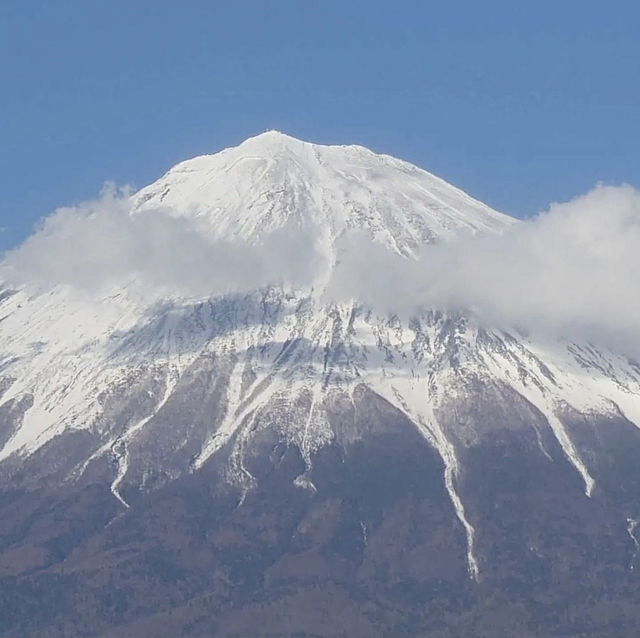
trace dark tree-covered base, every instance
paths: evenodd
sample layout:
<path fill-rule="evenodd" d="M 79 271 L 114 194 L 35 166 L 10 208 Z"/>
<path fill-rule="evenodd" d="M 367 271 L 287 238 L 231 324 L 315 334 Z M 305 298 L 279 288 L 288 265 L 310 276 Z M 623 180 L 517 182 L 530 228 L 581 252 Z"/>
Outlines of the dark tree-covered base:
<path fill-rule="evenodd" d="M 127 493 L 132 508 L 125 511 L 106 485 L 94 484 L 50 491 L 4 492 L 0 499 L 0 635 L 8 637 L 103 638 L 293 636 L 404 636 L 455 637 L 550 636 L 637 637 L 640 624 L 640 575 L 636 574 L 636 548 L 620 511 L 632 499 L 615 480 L 615 471 L 631 472 L 623 463 L 603 465 L 599 481 L 611 490 L 597 489 L 590 500 L 570 465 L 548 441 L 548 457 L 520 436 L 496 435 L 492 442 L 470 448 L 457 484 L 476 532 L 474 550 L 481 570 L 478 583 L 469 578 L 466 559 L 467 539 L 444 486 L 442 460 L 420 435 L 403 428 L 400 434 L 382 433 L 346 447 L 326 447 L 315 457 L 306 488 L 293 484 L 306 468 L 297 448 L 264 439 L 249 457 L 249 470 L 257 482 L 248 492 L 228 486 L 222 478 L 223 464 L 214 464 L 147 494 Z M 621 440 L 620 455 L 628 454 L 639 437 L 613 425 L 608 431 Z"/>

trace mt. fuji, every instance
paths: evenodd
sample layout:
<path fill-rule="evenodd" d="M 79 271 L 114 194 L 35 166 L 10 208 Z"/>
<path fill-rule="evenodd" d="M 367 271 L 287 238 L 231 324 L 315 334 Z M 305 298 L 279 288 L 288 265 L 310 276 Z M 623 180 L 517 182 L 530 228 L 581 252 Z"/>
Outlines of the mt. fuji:
<path fill-rule="evenodd" d="M 92 208 L 77 218 L 64 214 L 45 224 L 39 236 L 65 241 L 71 224 L 112 228 L 115 242 L 68 248 L 87 255 L 86 269 L 67 268 L 56 259 L 40 278 L 19 277 L 19 260 L 7 255 L 0 304 L 0 594 L 7 613 L 0 614 L 1 636 L 476 636 L 633 636 L 640 616 L 637 594 L 640 502 L 640 366 L 629 356 L 580 339 L 541 338 L 518 329 L 489 324 L 470 309 L 422 306 L 410 312 L 388 312 L 358 298 L 344 264 L 358 258 L 366 275 L 368 251 L 389 253 L 385 287 L 392 290 L 403 271 L 392 268 L 462 238 L 500 235 L 521 222 L 493 210 L 440 179 L 408 163 L 355 146 L 320 146 L 270 131 L 217 154 L 183 161 L 150 186 L 117 199 L 117 213 Z"/>

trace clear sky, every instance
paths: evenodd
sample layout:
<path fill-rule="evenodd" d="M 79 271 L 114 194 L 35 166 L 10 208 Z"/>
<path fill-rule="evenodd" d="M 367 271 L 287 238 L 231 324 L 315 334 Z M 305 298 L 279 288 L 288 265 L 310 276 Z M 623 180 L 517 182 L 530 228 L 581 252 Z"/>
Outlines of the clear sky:
<path fill-rule="evenodd" d="M 186 0 L 182 2 L 159 0 L 0 0 L 0 227 L 0 251 L 25 238 L 37 220 L 56 207 L 94 197 L 106 179 L 142 187 L 178 161 L 233 144 L 272 127 L 304 139 L 326 143 L 356 143 L 412 161 L 502 211 L 521 216 L 531 215 L 555 200 L 565 200 L 590 189 L 596 182 L 640 184 L 640 4 L 636 1 L 473 1 L 279 0 Z"/>

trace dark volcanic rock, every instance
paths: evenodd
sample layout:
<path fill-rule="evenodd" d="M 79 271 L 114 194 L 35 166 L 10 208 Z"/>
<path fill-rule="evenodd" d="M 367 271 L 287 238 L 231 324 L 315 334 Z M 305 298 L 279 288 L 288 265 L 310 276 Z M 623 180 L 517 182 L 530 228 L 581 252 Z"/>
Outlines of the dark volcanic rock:
<path fill-rule="evenodd" d="M 325 636 L 635 636 L 640 613 L 637 576 L 630 567 L 635 549 L 616 507 L 632 497 L 610 499 L 603 489 L 588 500 L 579 481 L 559 450 L 550 447 L 548 459 L 533 442 L 507 431 L 496 430 L 491 440 L 468 449 L 459 486 L 474 526 L 481 573 L 478 584 L 467 573 L 465 535 L 444 487 L 442 460 L 417 432 L 398 421 L 398 414 L 378 412 L 377 433 L 344 446 L 323 447 L 306 476 L 316 491 L 293 484 L 306 468 L 297 448 L 262 436 L 247 459 L 256 484 L 246 493 L 225 483 L 223 461 L 214 462 L 140 498 L 132 509 L 124 511 L 105 485 L 69 486 L 64 491 L 4 492 L 0 501 L 0 570 L 0 636 L 63 638 L 86 637 Z"/>

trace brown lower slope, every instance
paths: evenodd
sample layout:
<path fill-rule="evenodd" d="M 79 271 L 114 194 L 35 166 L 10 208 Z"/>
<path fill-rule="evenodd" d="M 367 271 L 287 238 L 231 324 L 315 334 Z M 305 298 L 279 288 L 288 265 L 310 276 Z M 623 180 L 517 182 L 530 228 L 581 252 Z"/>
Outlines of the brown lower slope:
<path fill-rule="evenodd" d="M 71 485 L 57 491 L 5 492 L 0 497 L 0 636 L 7 638 L 186 638 L 264 636 L 427 636 L 432 638 L 520 636 L 588 636 L 594 638 L 635 638 L 640 621 L 640 584 L 635 568 L 635 549 L 620 508 L 633 506 L 638 497 L 623 488 L 626 481 L 633 489 L 635 432 L 611 423 L 607 448 L 613 451 L 600 466 L 599 487 L 588 500 L 572 467 L 549 440 L 545 457 L 534 440 L 506 431 L 467 451 L 458 487 L 477 532 L 476 550 L 481 572 L 480 583 L 469 580 L 465 556 L 467 540 L 444 487 L 442 460 L 418 434 L 406 428 L 373 435 L 346 448 L 326 447 L 315 457 L 309 477 L 317 491 L 295 486 L 293 482 L 306 468 L 297 448 L 266 439 L 246 458 L 257 484 L 246 495 L 224 482 L 222 468 L 214 463 L 148 494 L 127 494 L 134 507 L 124 512 L 105 484 Z"/>

